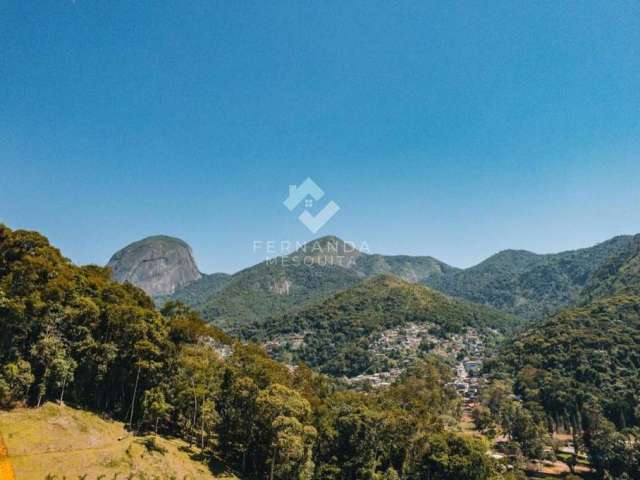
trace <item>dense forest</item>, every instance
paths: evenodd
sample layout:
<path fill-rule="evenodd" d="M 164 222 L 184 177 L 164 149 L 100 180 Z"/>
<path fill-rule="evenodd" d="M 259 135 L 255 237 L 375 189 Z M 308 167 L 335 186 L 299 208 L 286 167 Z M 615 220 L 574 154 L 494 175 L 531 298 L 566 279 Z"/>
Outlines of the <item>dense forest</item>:
<path fill-rule="evenodd" d="M 493 329 L 504 332 L 513 331 L 521 322 L 515 317 L 487 307 L 453 299 L 419 284 L 412 284 L 390 275 L 382 275 L 367 280 L 328 299 L 285 316 L 273 319 L 245 330 L 245 334 L 256 340 L 277 339 L 293 334 L 303 334 L 302 346 L 293 348 L 285 342 L 273 352 L 280 356 L 296 362 L 303 361 L 311 366 L 334 376 L 353 376 L 374 371 L 381 359 L 370 348 L 373 341 L 385 329 L 402 327 L 411 323 L 420 324 L 433 324 L 437 335 L 443 336 L 464 331 L 470 326 L 482 331 Z"/>
<path fill-rule="evenodd" d="M 506 250 L 496 254 L 476 266 L 463 270 L 446 272 L 442 275 L 426 278 L 423 283 L 447 294 L 477 303 L 488 305 L 530 320 L 540 320 L 553 313 L 576 302 L 594 274 L 614 256 L 624 254 L 633 242 L 633 236 L 619 236 L 592 247 L 553 254 L 538 254 L 521 250 Z"/>
<path fill-rule="evenodd" d="M 574 469 L 584 453 L 599 478 L 640 479 L 640 300 L 634 291 L 637 256 L 632 252 L 613 256 L 592 278 L 591 292 L 617 293 L 567 310 L 514 332 L 516 317 L 458 300 L 389 275 L 370 279 L 320 302 L 244 331 L 260 341 L 272 335 L 305 334 L 304 347 L 287 358 L 294 364 L 305 359 L 313 368 L 335 375 L 363 373 L 373 365 L 367 349 L 373 335 L 390 326 L 429 322 L 444 336 L 472 327 L 480 331 L 501 331 L 511 335 L 495 357 L 484 363 L 488 381 L 471 413 L 480 437 L 458 432 L 464 404 L 451 386 L 452 368 L 428 353 L 419 356 L 388 388 L 356 390 L 303 364 L 294 367 L 275 361 L 256 343 L 237 341 L 179 302 L 167 301 L 159 311 L 148 296 L 135 286 L 113 282 L 108 268 L 73 265 L 40 234 L 0 226 L 0 407 L 9 409 L 20 404 L 37 408 L 47 401 L 63 402 L 126 422 L 133 433 L 153 432 L 182 438 L 200 450 L 202 458 L 224 463 L 245 479 L 370 480 L 480 480 L 518 478 L 526 460 L 554 456 L 552 434 L 560 432 L 571 434 L 574 454 L 554 453 Z M 510 470 L 487 454 L 490 438 L 507 436 L 501 447 L 515 468 Z"/>
<path fill-rule="evenodd" d="M 640 235 L 635 235 L 626 249 L 612 256 L 597 269 L 591 276 L 581 295 L 580 299 L 582 303 L 588 303 L 597 299 L 622 293 L 626 293 L 640 295 Z"/>
<path fill-rule="evenodd" d="M 456 434 L 445 428 L 460 411 L 459 399 L 446 386 L 450 370 L 431 357 L 409 369 L 391 388 L 370 392 L 350 391 L 303 365 L 294 369 L 271 360 L 259 346 L 234 342 L 219 330 L 204 323 L 192 310 L 171 301 L 158 312 L 149 298 L 137 288 L 112 282 L 107 268 L 75 266 L 37 233 L 1 227 L 0 235 L 0 401 L 5 409 L 21 403 L 35 407 L 48 400 L 62 401 L 127 421 L 133 431 L 151 431 L 179 436 L 199 446 L 205 456 L 215 457 L 234 467 L 243 478 L 343 480 L 378 479 L 436 480 L 441 479 L 476 480 L 502 478 L 481 440 Z"/>
<path fill-rule="evenodd" d="M 302 245 L 293 252 L 270 259 L 231 275 L 219 274 L 208 275 L 177 290 L 170 298 L 185 303 L 200 312 L 206 320 L 226 330 L 235 331 L 252 323 L 258 323 L 270 318 L 274 318 L 330 297 L 336 293 L 359 283 L 362 279 L 382 274 L 392 274 L 400 278 L 413 282 L 457 270 L 431 257 L 389 256 L 361 252 L 354 246 L 334 236 L 325 236 Z M 281 248 L 293 249 L 292 244 Z"/>
<path fill-rule="evenodd" d="M 519 418 L 526 418 L 528 429 L 525 454 L 540 457 L 544 434 L 562 431 L 572 434 L 575 453 L 568 463 L 574 467 L 581 451 L 587 452 L 591 464 L 599 473 L 613 476 L 608 478 L 640 478 L 640 302 L 640 298 L 632 295 L 620 295 L 596 301 L 591 305 L 565 310 L 548 320 L 531 326 L 504 346 L 499 356 L 486 365 L 494 376 L 494 383 L 485 393 L 484 412 L 482 407 L 475 412 L 487 430 L 493 422 L 500 425 L 511 425 Z M 520 402 L 512 402 L 508 394 L 513 390 Z"/>
<path fill-rule="evenodd" d="M 226 330 L 235 331 L 247 324 L 261 321 L 272 316 L 279 316 L 295 308 L 324 299 L 359 282 L 361 278 L 353 271 L 331 264 L 314 265 L 312 269 L 299 262 L 283 263 L 274 260 L 263 262 L 233 275 L 224 286 L 205 299 L 181 297 L 185 300 L 191 301 L 207 321 Z M 197 282 L 187 287 L 191 291 L 201 282 Z M 175 296 L 181 296 L 183 292 L 178 292 Z"/>

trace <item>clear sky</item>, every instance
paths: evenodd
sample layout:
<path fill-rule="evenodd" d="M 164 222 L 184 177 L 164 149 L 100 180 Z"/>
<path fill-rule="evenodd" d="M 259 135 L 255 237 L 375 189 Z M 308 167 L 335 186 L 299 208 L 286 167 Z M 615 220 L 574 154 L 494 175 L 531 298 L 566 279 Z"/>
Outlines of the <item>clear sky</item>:
<path fill-rule="evenodd" d="M 521 248 L 543 253 L 587 246 L 621 233 L 640 233 L 640 2 L 628 1 L 315 1 L 107 1 L 99 0 L 0 1 L 0 220 L 11 227 L 40 230 L 77 263 L 105 263 L 114 251 L 141 237 L 161 233 L 177 236 L 191 244 L 202 271 L 235 271 L 258 261 L 263 254 L 252 252 L 254 240 L 305 241 L 315 237 L 296 218 L 305 205 L 290 213 L 283 205 L 289 186 L 311 176 L 327 193 L 310 211 L 314 214 L 331 199 L 342 208 L 320 232 L 367 244 L 375 252 L 431 255 L 457 266 L 469 266 L 504 248 Z"/>

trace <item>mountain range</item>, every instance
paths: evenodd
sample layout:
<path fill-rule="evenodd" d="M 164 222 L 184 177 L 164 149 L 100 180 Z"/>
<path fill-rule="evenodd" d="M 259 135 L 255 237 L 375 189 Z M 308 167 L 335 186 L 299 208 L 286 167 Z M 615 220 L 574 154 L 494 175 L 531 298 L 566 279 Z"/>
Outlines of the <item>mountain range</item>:
<path fill-rule="evenodd" d="M 638 236 L 618 236 L 592 247 L 552 254 L 537 254 L 523 250 L 505 250 L 470 268 L 458 269 L 429 256 L 390 256 L 362 252 L 334 236 L 326 236 L 312 241 L 290 254 L 265 261 L 231 275 L 222 273 L 200 274 L 188 245 L 183 241 L 159 235 L 136 242 L 115 254 L 109 263 L 117 280 L 130 282 L 140 287 L 161 303 L 167 300 L 179 300 L 196 309 L 210 322 L 231 331 L 289 313 L 321 301 L 366 279 L 382 274 L 390 274 L 409 282 L 420 283 L 453 297 L 492 307 L 528 320 L 540 319 L 567 306 L 586 301 L 604 291 L 629 286 L 637 277 L 640 240 Z M 617 274 L 629 274 L 627 281 Z"/>
<path fill-rule="evenodd" d="M 578 301 L 584 288 L 594 281 L 593 277 L 599 269 L 613 258 L 624 254 L 633 247 L 634 236 L 618 236 L 592 247 L 553 254 L 537 254 L 522 250 L 507 250 L 494 255 L 477 265 L 468 269 L 449 272 L 440 276 L 427 278 L 423 282 L 427 285 L 455 297 L 463 298 L 478 303 L 485 304 L 528 319 L 540 319 Z"/>
<path fill-rule="evenodd" d="M 175 272 L 193 272 L 195 264 L 191 262 L 192 257 L 184 255 L 185 245 L 181 240 L 175 238 L 173 244 L 181 253 L 164 257 L 175 262 L 167 269 L 167 274 L 173 276 L 164 282 L 156 277 L 156 266 L 147 258 L 154 258 L 158 238 L 166 239 L 170 237 L 149 237 L 126 247 L 115 255 L 108 265 L 115 266 L 116 279 L 130 281 L 141 288 L 161 302 L 168 300 L 180 300 L 199 311 L 208 321 L 232 331 L 243 325 L 262 321 L 326 298 L 357 283 L 366 278 L 381 274 L 391 274 L 412 282 L 443 274 L 455 269 L 431 257 L 389 256 L 364 253 L 334 236 L 326 236 L 308 243 L 288 255 L 265 261 L 231 275 L 220 273 L 201 275 L 189 282 L 174 282 Z M 174 286 L 174 291 L 161 294 L 156 293 L 160 284 Z M 125 265 L 117 261 L 124 257 L 129 262 Z M 127 265 L 131 265 L 132 271 L 127 271 Z"/>
<path fill-rule="evenodd" d="M 548 432 L 570 433 L 575 450 L 562 461 L 575 466 L 584 451 L 596 472 L 613 472 L 616 478 L 640 478 L 637 429 L 640 425 L 640 237 L 618 237 L 588 249 L 543 256 L 521 251 L 504 251 L 469 271 L 458 270 L 430 258 L 376 256 L 357 251 L 335 237 L 323 237 L 286 256 L 263 262 L 233 275 L 211 274 L 187 282 L 183 275 L 196 267 L 188 245 L 175 239 L 155 236 L 117 254 L 113 268 L 74 265 L 40 234 L 0 227 L 0 408 L 34 405 L 55 399 L 127 421 L 146 432 L 162 432 L 199 445 L 210 449 L 238 470 L 251 465 L 248 478 L 266 478 L 276 436 L 286 431 L 285 444 L 309 445 L 296 451 L 303 460 L 313 449 L 329 452 L 317 459 L 324 471 L 340 472 L 369 440 L 349 436 L 363 425 L 372 431 L 366 438 L 382 440 L 375 450 L 385 456 L 384 442 L 392 440 L 407 449 L 416 448 L 415 426 L 427 417 L 425 434 L 443 434 L 460 416 L 460 399 L 450 386 L 469 385 L 451 376 L 451 366 L 484 363 L 481 390 L 471 415 L 481 435 L 498 427 L 527 458 L 541 459 L 552 446 Z M 209 321 L 263 345 L 234 340 L 181 303 L 167 301 L 180 296 L 211 316 Z M 526 319 L 509 314 L 512 298 L 545 303 Z M 455 298 L 422 284 L 453 282 L 454 278 L 471 279 Z M 461 458 L 471 458 L 469 465 L 486 458 L 487 445 L 479 443 L 474 457 L 465 446 Z M 399 454 L 398 472 L 425 466 Z M 174 293 L 156 295 L 156 304 L 131 282 L 140 280 L 147 289 Z M 503 299 L 502 310 L 463 299 L 463 294 L 488 302 Z M 285 430 L 272 430 L 274 413 L 281 409 Z M 125 280 L 123 285 L 112 281 L 116 267 Z M 448 433 L 456 446 L 467 437 Z M 286 472 L 277 478 L 308 478 Z M 427 445 L 437 445 L 440 437 L 429 437 Z M 456 470 L 446 478 L 466 478 Z M 442 466 L 427 469 L 427 479 Z M 392 453 L 371 465 L 397 457 Z M 541 312 L 555 308 L 560 310 L 549 316 Z M 149 452 L 160 444 L 148 440 Z M 271 360 L 267 352 L 286 364 Z"/>

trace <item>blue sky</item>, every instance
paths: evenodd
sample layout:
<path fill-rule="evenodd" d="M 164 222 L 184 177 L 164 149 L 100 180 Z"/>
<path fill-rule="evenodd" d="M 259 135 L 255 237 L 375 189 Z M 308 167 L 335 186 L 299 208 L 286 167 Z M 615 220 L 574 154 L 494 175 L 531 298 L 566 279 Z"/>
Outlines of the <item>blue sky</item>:
<path fill-rule="evenodd" d="M 12 1 L 0 0 L 0 220 L 11 227 L 40 230 L 77 263 L 105 263 L 114 251 L 143 236 L 160 233 L 181 237 L 192 245 L 202 271 L 235 271 L 258 261 L 263 254 L 251 251 L 254 240 L 305 241 L 315 237 L 295 218 L 304 207 L 291 213 L 282 205 L 290 185 L 312 177 L 326 192 L 318 207 L 333 199 L 342 210 L 319 232 L 366 244 L 375 252 L 432 255 L 456 266 L 469 266 L 504 248 L 521 248 L 543 253 L 587 246 L 621 233 L 640 233 L 640 5 L 637 1 L 523 2 L 348 1 L 306 2 Z"/>

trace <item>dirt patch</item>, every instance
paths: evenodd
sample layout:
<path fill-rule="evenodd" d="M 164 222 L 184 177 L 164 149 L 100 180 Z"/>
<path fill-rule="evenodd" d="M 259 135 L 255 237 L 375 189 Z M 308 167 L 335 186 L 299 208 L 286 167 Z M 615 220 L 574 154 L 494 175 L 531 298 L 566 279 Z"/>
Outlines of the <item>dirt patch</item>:
<path fill-rule="evenodd" d="M 10 461 L 8 455 L 8 451 L 1 435 L 0 436 L 0 480 L 15 480 L 15 475 Z"/>

